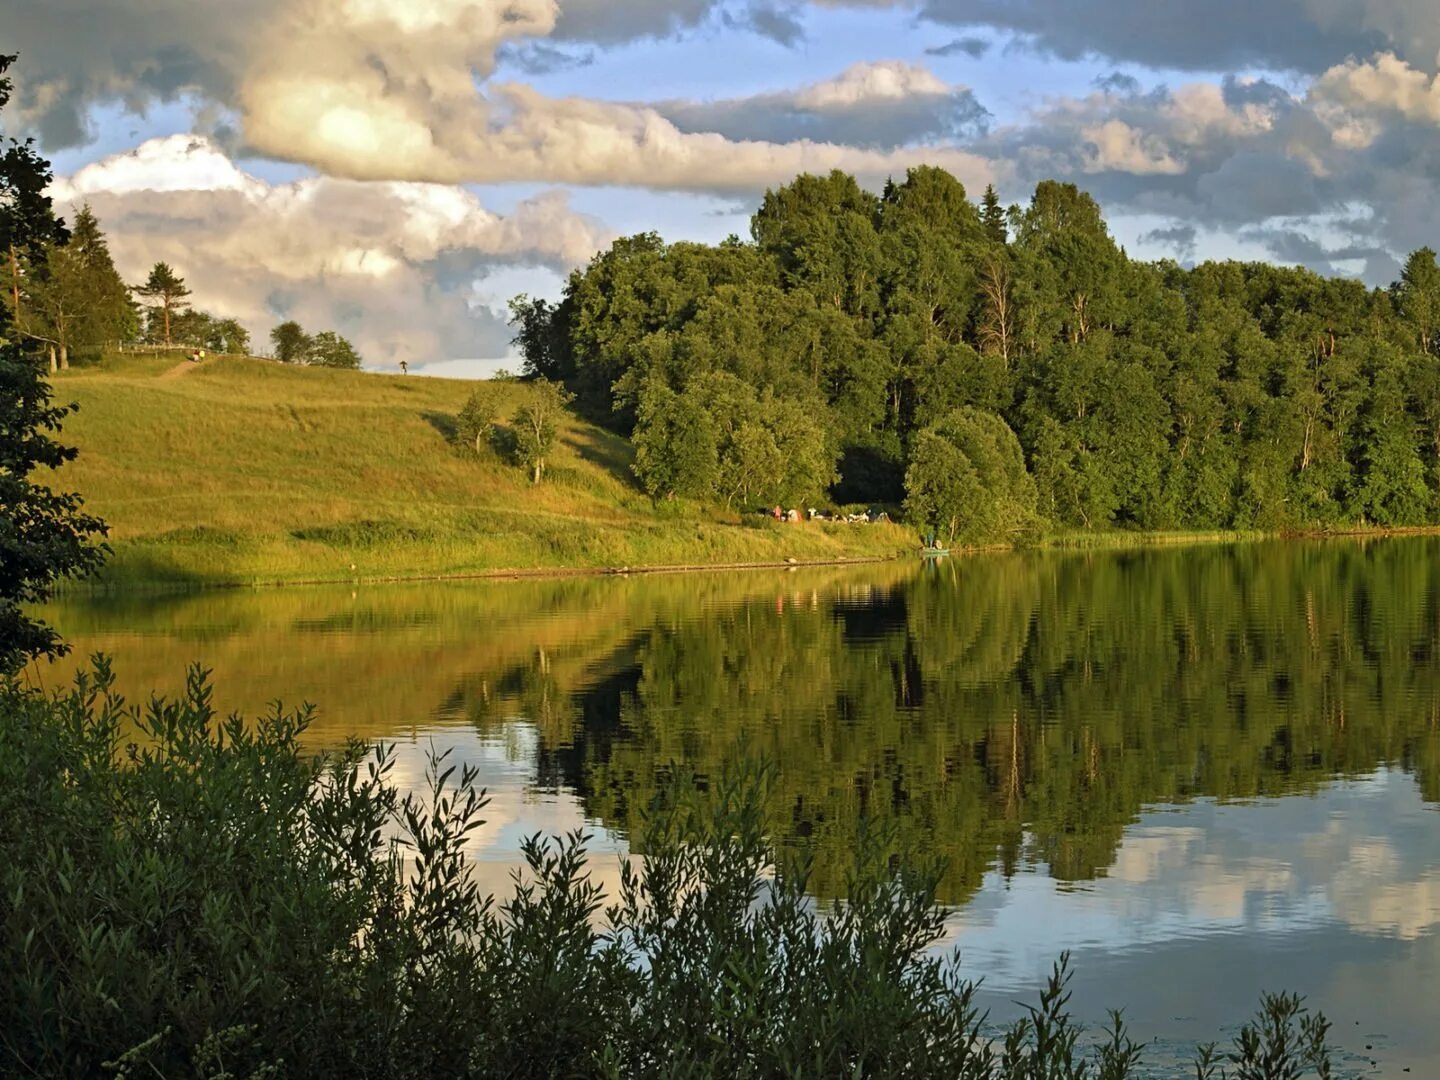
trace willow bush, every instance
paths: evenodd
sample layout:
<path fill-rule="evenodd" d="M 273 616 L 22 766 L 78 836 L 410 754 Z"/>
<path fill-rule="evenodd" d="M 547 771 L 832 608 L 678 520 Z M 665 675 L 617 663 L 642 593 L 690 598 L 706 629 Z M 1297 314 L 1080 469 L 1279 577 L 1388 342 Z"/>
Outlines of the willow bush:
<path fill-rule="evenodd" d="M 935 866 L 893 870 L 884 845 L 857 838 L 861 852 L 843 901 L 821 913 L 808 895 L 805 858 L 776 858 L 761 829 L 767 770 L 739 765 L 703 780 L 677 775 L 656 801 L 611 898 L 589 878 L 585 835 L 526 841 L 524 871 L 504 899 L 481 892 L 465 852 L 486 806 L 472 770 L 433 756 L 423 793 L 401 794 L 389 749 L 358 744 L 316 758 L 300 748 L 311 710 L 274 710 L 256 721 L 216 717 L 206 672 L 193 669 L 183 696 L 132 707 L 115 694 L 110 666 L 100 657 L 70 691 L 49 697 L 11 684 L 0 688 L 0 971 L 0 1074 L 50 1077 L 796 1077 L 1115 1078 L 1138 1075 L 1143 1056 L 1116 1013 L 1111 1028 L 1092 1040 L 1070 1021 L 1063 959 L 1030 1015 L 1005 1030 L 986 1023 L 955 960 L 933 949 L 943 929 Z M 1329 1076 L 1326 1024 L 1291 997 L 1271 998 L 1226 1054 L 1205 1047 L 1189 1075 L 1255 1077 Z"/>

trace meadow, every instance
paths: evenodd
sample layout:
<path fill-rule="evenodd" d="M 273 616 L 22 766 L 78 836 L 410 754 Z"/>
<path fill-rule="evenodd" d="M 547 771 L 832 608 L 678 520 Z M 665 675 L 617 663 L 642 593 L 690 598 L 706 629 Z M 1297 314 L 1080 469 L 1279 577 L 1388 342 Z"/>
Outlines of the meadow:
<path fill-rule="evenodd" d="M 454 419 L 476 384 L 465 381 L 297 367 L 256 359 L 217 357 L 193 367 L 170 355 L 112 356 L 55 376 L 56 400 L 80 406 L 65 424 L 64 439 L 81 452 L 56 478 L 57 486 L 82 493 L 90 510 L 109 522 L 114 553 L 98 581 L 101 586 L 182 586 L 275 584 L 309 581 L 358 581 L 611 568 L 888 558 L 917 546 L 913 532 L 898 526 L 806 523 L 797 526 L 677 501 L 656 503 L 637 488 L 630 471 L 634 453 L 625 439 L 569 416 L 561 426 L 558 450 L 542 485 L 496 452 L 468 453 L 453 446 Z M 506 383 L 501 423 L 522 405 L 528 386 Z"/>

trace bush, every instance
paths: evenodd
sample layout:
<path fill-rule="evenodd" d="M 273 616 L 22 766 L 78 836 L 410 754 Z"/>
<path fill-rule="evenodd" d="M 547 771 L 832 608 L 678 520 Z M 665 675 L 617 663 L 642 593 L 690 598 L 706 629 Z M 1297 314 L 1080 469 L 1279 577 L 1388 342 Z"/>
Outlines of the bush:
<path fill-rule="evenodd" d="M 256 722 L 215 718 L 206 673 L 192 670 L 184 697 L 131 708 L 115 695 L 105 661 L 66 695 L 48 699 L 9 685 L 0 691 L 0 892 L 5 904 L 0 943 L 0 1073 L 46 1076 L 363 1077 L 715 1076 L 1118 1077 L 1132 1075 L 1141 1055 L 1117 1018 L 1105 1040 L 1085 1051 L 1068 1016 L 1063 963 L 1028 1018 L 1000 1033 L 985 1027 L 953 959 L 932 952 L 944 918 L 934 902 L 935 868 L 892 873 L 880 844 L 868 844 L 844 902 L 822 915 L 807 897 L 805 859 L 775 859 L 760 828 L 766 771 L 735 768 L 701 786 L 683 778 L 668 786 L 634 845 L 646 858 L 628 863 L 611 906 L 588 876 L 585 836 L 525 842 L 526 871 L 501 903 L 477 889 L 464 854 L 484 810 L 473 772 L 432 759 L 425 797 L 401 796 L 391 781 L 391 752 L 353 744 L 335 755 L 307 758 L 298 744 L 311 712 L 276 709 Z M 1307 1063 L 1326 1076 L 1325 1023 L 1281 997 L 1225 1058 L 1244 1076 L 1298 1076 Z M 1207 1047 L 1197 1068 L 1213 1069 L 1222 1058 Z"/>

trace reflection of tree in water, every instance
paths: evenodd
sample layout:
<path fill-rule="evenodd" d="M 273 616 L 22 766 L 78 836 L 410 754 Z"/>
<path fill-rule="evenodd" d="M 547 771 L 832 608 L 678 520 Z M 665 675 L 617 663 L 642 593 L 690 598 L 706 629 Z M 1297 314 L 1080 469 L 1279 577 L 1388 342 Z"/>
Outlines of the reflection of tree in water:
<path fill-rule="evenodd" d="M 571 785 L 606 824 L 628 831 L 669 763 L 683 763 L 704 777 L 738 749 L 769 758 L 778 770 L 769 809 L 776 837 L 815 845 L 820 892 L 840 890 L 858 823 L 864 817 L 890 824 L 896 844 L 941 853 L 950 861 L 945 898 L 961 901 L 993 865 L 1010 874 L 1024 861 L 1040 863 L 1061 881 L 1092 878 L 1111 865 L 1123 831 L 1144 806 L 1206 796 L 1234 799 L 1312 790 L 1335 776 L 1368 773 L 1382 763 L 1398 763 L 1415 773 L 1428 800 L 1440 796 L 1440 674 L 1436 671 L 1440 577 L 1431 540 L 1356 545 L 1282 544 L 1094 555 L 1000 557 L 961 562 L 890 589 L 789 595 L 658 621 L 608 657 L 565 665 L 537 662 L 506 673 L 507 715 L 525 714 L 542 731 L 541 783 Z"/>

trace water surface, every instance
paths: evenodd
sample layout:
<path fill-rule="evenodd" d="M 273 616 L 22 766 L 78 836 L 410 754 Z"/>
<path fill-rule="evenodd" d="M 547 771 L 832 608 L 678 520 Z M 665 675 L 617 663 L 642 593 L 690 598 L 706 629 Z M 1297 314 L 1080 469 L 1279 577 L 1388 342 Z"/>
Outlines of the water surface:
<path fill-rule="evenodd" d="M 1121 1005 L 1141 1032 L 1169 1041 L 1212 1037 L 1249 1015 L 1260 989 L 1297 989 L 1330 1014 L 1351 1061 L 1378 1075 L 1436 1072 L 1440 1049 L 1429 989 L 1440 984 L 1440 816 L 1440 540 L 1283 543 L 1088 554 L 1006 554 L 932 564 L 677 577 L 308 589 L 76 600 L 52 609 L 54 623 L 81 651 L 111 653 L 129 696 L 177 690 L 192 660 L 215 669 L 219 705 L 255 713 L 277 698 L 319 706 L 312 742 L 334 746 L 351 734 L 400 744 L 399 776 L 418 784 L 430 747 L 477 764 L 494 800 L 475 855 L 499 888 L 526 833 L 590 827 L 607 881 L 663 769 L 678 761 L 706 776 L 738 749 L 771 758 L 777 770 L 768 816 L 780 841 L 814 846 L 821 899 L 841 890 L 861 818 L 887 821 L 897 846 L 944 855 L 951 938 L 998 1016 L 1034 989 L 1060 950 L 1073 951 L 1077 1010 L 1092 1020 Z"/>

